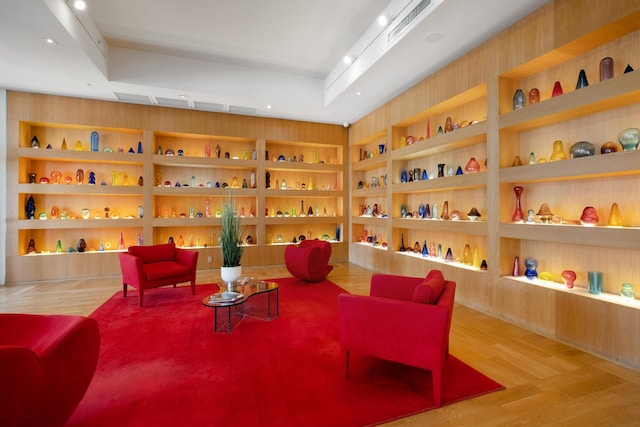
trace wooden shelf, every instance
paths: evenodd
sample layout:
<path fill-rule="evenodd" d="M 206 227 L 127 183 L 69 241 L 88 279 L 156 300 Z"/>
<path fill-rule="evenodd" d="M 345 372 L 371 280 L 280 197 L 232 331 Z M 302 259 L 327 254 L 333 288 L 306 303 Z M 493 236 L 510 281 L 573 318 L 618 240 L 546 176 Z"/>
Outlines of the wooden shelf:
<path fill-rule="evenodd" d="M 538 182 L 572 179 L 586 179 L 607 176 L 618 176 L 636 174 L 640 174 L 640 150 L 604 154 L 597 154 L 593 156 L 529 165 L 505 168 L 500 169 L 500 182 L 505 183 Z"/>
<path fill-rule="evenodd" d="M 88 195 L 86 196 L 114 195 L 129 196 L 142 195 L 144 192 L 144 187 L 140 186 L 85 185 L 78 185 L 73 183 L 68 185 L 66 184 L 18 184 L 18 192 L 24 194 L 38 194 L 61 195 Z"/>
<path fill-rule="evenodd" d="M 70 219 L 66 220 L 56 219 L 39 220 L 41 219 L 23 220 L 18 220 L 18 230 L 52 230 L 83 229 L 102 229 L 125 228 L 141 228 L 143 225 L 142 219 L 135 218 L 127 219 L 83 219 Z"/>
<path fill-rule="evenodd" d="M 500 223 L 500 237 L 516 239 L 559 243 L 571 245 L 604 247 L 640 250 L 640 227 L 609 227 L 605 226 L 587 227 L 579 225 L 527 224 Z"/>
<path fill-rule="evenodd" d="M 271 188 L 266 190 L 265 195 L 267 197 L 294 197 L 298 198 L 303 197 L 344 197 L 344 191 L 340 190 L 306 190 L 288 189 L 286 190 Z"/>
<path fill-rule="evenodd" d="M 154 165 L 162 166 L 175 167 L 213 168 L 229 169 L 236 170 L 243 170 L 256 169 L 258 166 L 258 160 L 252 160 L 219 158 L 195 157 L 172 156 L 160 155 L 153 155 L 153 161 Z"/>
<path fill-rule="evenodd" d="M 303 217 L 297 216 L 295 217 L 291 216 L 287 217 L 281 216 L 283 217 L 265 217 L 265 225 L 286 225 L 293 224 L 291 225 L 306 224 L 331 224 L 342 223 L 345 219 L 341 216 L 307 216 Z"/>
<path fill-rule="evenodd" d="M 468 234 L 484 236 L 487 234 L 487 221 L 450 220 L 430 219 L 396 218 L 393 218 L 393 227 L 398 228 L 414 230 L 431 231 L 436 231 L 453 233 Z"/>
<path fill-rule="evenodd" d="M 131 164 L 140 165 L 144 162 L 141 154 L 122 153 L 114 152 L 109 153 L 101 152 L 82 151 L 70 150 L 38 149 L 19 147 L 17 149 L 17 156 L 24 159 L 48 161 L 68 162 L 97 163 L 122 164 Z"/>
<path fill-rule="evenodd" d="M 373 187 L 358 189 L 354 189 L 352 192 L 352 197 L 359 197 L 382 196 L 386 196 L 387 190 L 386 186 L 376 186 L 378 187 Z"/>
<path fill-rule="evenodd" d="M 514 131 L 519 132 L 566 121 L 630 104 L 637 103 L 640 98 L 640 73 L 632 72 L 552 98 L 536 104 L 529 105 L 524 108 L 503 114 L 499 118 L 499 126 L 501 130 Z"/>
<path fill-rule="evenodd" d="M 214 226 L 212 227 L 220 226 L 221 219 L 216 217 L 204 217 L 200 218 L 153 218 L 152 223 L 153 227 L 191 227 Z M 248 226 L 257 225 L 258 221 L 256 217 L 247 217 L 242 219 L 242 224 Z"/>
<path fill-rule="evenodd" d="M 391 153 L 392 160 L 406 160 L 418 158 L 487 142 L 487 122 L 483 121 L 440 135 L 433 136 L 429 139 L 422 140 L 398 149 L 393 150 Z"/>
<path fill-rule="evenodd" d="M 223 188 L 195 187 L 166 187 L 154 186 L 152 189 L 152 195 L 179 196 L 195 196 L 218 197 L 226 197 L 231 193 L 237 197 L 253 197 L 258 196 L 258 190 L 254 188 Z"/>
<path fill-rule="evenodd" d="M 355 162 L 352 165 L 352 171 L 366 171 L 381 168 L 386 168 L 386 163 L 390 155 L 388 151 L 383 154 L 375 156 L 367 159 Z"/>
<path fill-rule="evenodd" d="M 329 173 L 335 173 L 342 172 L 343 166 L 339 164 L 308 163 L 296 162 L 281 162 L 267 161 L 265 164 L 265 170 L 274 170 L 296 172 L 306 172 Z"/>
<path fill-rule="evenodd" d="M 387 217 L 378 217 L 356 216 L 352 216 L 351 219 L 353 224 L 358 224 L 370 226 L 386 226 L 390 224 L 390 219 Z"/>
<path fill-rule="evenodd" d="M 487 174 L 485 170 L 481 172 L 445 177 L 402 183 L 396 183 L 392 184 L 392 190 L 393 194 L 408 194 L 432 191 L 455 190 L 483 187 L 487 185 Z"/>

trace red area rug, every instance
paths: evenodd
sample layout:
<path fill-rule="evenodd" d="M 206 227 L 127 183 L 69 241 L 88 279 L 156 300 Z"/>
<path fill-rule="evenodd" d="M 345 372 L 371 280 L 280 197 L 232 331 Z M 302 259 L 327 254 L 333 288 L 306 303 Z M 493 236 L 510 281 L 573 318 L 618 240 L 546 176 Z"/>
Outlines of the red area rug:
<path fill-rule="evenodd" d="M 91 315 L 98 320 L 102 337 L 100 358 L 95 376 L 83 400 L 70 420 L 67 426 L 210 426 L 227 425 L 250 426 L 361 426 L 381 423 L 433 408 L 430 372 L 352 354 L 349 381 L 344 381 L 338 336 L 337 294 L 345 291 L 328 280 L 310 285 L 288 278 L 275 280 L 280 284 L 280 318 L 270 321 L 245 318 L 231 334 L 213 333 L 213 310 L 201 305 L 202 298 L 216 291 L 216 285 L 200 285 L 194 298 L 188 287 L 166 288 L 149 291 L 145 296 L 145 307 L 139 308 L 135 292 L 125 299 L 119 291 Z M 502 389 L 500 385 L 451 355 L 443 374 L 443 405 Z"/>

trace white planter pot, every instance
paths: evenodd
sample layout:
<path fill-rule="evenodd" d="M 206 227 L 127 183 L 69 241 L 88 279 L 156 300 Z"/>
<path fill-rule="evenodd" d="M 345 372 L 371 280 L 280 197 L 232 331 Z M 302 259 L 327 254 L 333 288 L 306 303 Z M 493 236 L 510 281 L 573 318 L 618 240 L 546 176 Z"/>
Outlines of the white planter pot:
<path fill-rule="evenodd" d="M 235 267 L 221 267 L 221 277 L 223 282 L 227 283 L 230 291 L 232 291 L 232 285 L 235 281 L 241 277 L 242 273 L 242 268 L 240 265 Z"/>

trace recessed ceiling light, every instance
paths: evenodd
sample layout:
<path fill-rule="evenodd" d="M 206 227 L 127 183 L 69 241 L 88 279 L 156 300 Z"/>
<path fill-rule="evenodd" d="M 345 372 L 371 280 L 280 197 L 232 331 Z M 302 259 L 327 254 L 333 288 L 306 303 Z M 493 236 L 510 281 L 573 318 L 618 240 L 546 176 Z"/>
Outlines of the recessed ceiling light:
<path fill-rule="evenodd" d="M 178 96 L 180 99 L 184 99 L 182 100 L 189 98 L 185 95 L 182 94 Z"/>
<path fill-rule="evenodd" d="M 75 0 L 73 4 L 75 9 L 78 10 L 84 10 L 86 7 L 86 2 L 82 0 Z"/>
<path fill-rule="evenodd" d="M 43 37 L 42 39 L 44 43 L 48 44 L 49 45 L 57 45 L 57 43 L 54 39 L 46 37 Z"/>
<path fill-rule="evenodd" d="M 378 24 L 383 27 L 387 25 L 389 21 L 388 16 L 383 14 L 384 15 L 380 15 L 377 19 Z"/>
<path fill-rule="evenodd" d="M 361 96 L 362 94 L 362 92 L 361 91 L 357 91 L 355 94 L 358 96 Z"/>
<path fill-rule="evenodd" d="M 343 58 L 343 62 L 348 65 L 350 65 L 353 61 L 353 57 L 349 55 L 347 55 Z"/>
<path fill-rule="evenodd" d="M 270 104 L 269 104 L 265 107 L 268 109 L 272 109 L 272 105 Z"/>

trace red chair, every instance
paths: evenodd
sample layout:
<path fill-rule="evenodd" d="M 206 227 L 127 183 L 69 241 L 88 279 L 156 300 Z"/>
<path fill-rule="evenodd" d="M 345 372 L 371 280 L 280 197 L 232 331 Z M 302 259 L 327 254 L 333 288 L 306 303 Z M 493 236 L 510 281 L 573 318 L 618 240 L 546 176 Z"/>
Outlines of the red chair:
<path fill-rule="evenodd" d="M 332 271 L 333 266 L 328 264 L 331 256 L 332 248 L 329 242 L 321 240 L 302 240 L 297 246 L 293 245 L 287 246 L 285 250 L 285 264 L 290 274 L 295 277 L 304 281 L 317 282 L 323 280 Z"/>
<path fill-rule="evenodd" d="M 146 246 L 130 246 L 127 252 L 120 253 L 119 258 L 123 279 L 123 296 L 127 297 L 127 285 L 139 289 L 139 306 L 143 306 L 144 290 L 170 285 L 175 287 L 177 283 L 190 282 L 192 294 L 195 295 L 195 289 L 198 251 L 176 248 L 174 243 Z"/>
<path fill-rule="evenodd" d="M 436 406 L 441 406 L 441 385 L 442 371 L 448 352 L 448 341 L 456 286 L 455 282 L 445 280 L 440 271 L 432 270 L 426 279 L 392 275 L 374 274 L 371 279 L 370 296 L 361 296 L 342 293 L 339 297 L 340 342 L 345 361 L 345 378 L 348 379 L 349 359 L 350 352 L 355 352 L 365 355 L 426 369 L 432 371 L 434 402 Z"/>
<path fill-rule="evenodd" d="M 5 427 L 16 426 L 63 426 L 72 414 L 83 397 L 95 373 L 99 354 L 100 342 L 100 335 L 97 323 L 94 319 L 78 316 L 16 314 L 0 314 L 0 425 Z"/>

